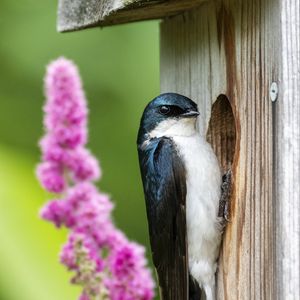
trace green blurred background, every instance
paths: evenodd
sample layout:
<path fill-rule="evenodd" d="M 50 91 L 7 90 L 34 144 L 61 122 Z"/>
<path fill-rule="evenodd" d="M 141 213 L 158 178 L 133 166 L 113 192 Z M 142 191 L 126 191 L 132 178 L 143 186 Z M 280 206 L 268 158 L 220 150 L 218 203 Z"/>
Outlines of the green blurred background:
<path fill-rule="evenodd" d="M 39 160 L 38 140 L 42 135 L 43 78 L 46 64 L 57 57 L 63 55 L 73 60 L 79 66 L 90 108 L 90 138 L 89 147 L 100 160 L 104 176 L 98 186 L 104 191 L 109 193 L 116 204 L 114 215 L 115 222 L 130 238 L 148 246 L 148 237 L 142 188 L 139 173 L 135 141 L 140 117 L 145 104 L 159 93 L 159 80 L 158 21 L 144 22 L 101 29 L 97 28 L 74 33 L 60 34 L 56 32 L 56 1 L 25 0 L 21 1 L 0 0 L 0 243 L 0 300 L 76 300 L 80 290 L 69 284 L 70 275 L 58 262 L 58 253 L 65 238 L 66 232 L 57 230 L 50 224 L 38 219 L 38 210 L 47 199 L 47 195 L 39 186 L 34 174 L 34 169 Z"/>

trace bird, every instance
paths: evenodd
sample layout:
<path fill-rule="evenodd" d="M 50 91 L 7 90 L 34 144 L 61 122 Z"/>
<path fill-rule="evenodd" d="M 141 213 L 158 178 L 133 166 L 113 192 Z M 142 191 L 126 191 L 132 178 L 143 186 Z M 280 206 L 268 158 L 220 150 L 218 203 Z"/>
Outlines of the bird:
<path fill-rule="evenodd" d="M 161 300 L 198 300 L 202 299 L 215 300 L 215 276 L 222 233 L 222 221 L 218 214 L 219 202 L 221 195 L 222 176 L 217 158 L 211 146 L 200 132 L 198 124 L 202 116 L 198 111 L 197 104 L 187 97 L 176 93 L 164 93 L 153 99 L 145 108 L 141 120 L 138 132 L 137 143 L 139 162 L 144 192 L 152 257 L 158 280 Z"/>

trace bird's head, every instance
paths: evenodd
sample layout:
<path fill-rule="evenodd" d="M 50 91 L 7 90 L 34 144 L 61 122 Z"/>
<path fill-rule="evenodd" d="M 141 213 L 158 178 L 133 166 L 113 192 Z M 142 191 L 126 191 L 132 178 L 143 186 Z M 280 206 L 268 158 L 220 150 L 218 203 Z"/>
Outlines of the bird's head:
<path fill-rule="evenodd" d="M 174 93 L 166 93 L 160 95 L 152 100 L 145 108 L 141 121 L 138 137 L 138 144 L 142 144 L 145 140 L 157 137 L 189 136 L 195 133 L 196 129 L 196 119 L 199 114 L 197 104 L 188 98 L 184 96 Z"/>

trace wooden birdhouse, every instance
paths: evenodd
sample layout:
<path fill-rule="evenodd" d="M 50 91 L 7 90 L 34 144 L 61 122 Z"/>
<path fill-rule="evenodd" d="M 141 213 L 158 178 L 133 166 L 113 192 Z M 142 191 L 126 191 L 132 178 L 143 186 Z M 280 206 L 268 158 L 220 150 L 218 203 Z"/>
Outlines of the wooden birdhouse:
<path fill-rule="evenodd" d="M 217 277 L 217 299 L 241 300 L 258 299 L 299 299 L 300 294 L 300 98 L 300 0 L 115 0 L 59 0 L 58 31 L 71 31 L 97 26 L 105 26 L 150 19 L 160 19 L 161 92 L 176 92 L 187 96 L 196 101 L 204 119 L 203 128 L 207 133 L 207 138 L 213 146 L 224 171 L 231 167 L 233 174 L 233 184 L 231 196 L 230 221 L 225 230 Z"/>

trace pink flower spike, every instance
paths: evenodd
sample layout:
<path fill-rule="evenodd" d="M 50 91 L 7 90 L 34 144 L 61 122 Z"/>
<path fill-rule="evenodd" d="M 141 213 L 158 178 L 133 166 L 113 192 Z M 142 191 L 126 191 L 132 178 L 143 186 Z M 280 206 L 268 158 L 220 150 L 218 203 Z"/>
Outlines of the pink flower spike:
<path fill-rule="evenodd" d="M 49 192 L 62 194 L 61 199 L 57 199 L 47 202 L 40 211 L 41 218 L 51 222 L 57 227 L 66 227 L 69 231 L 68 240 L 62 248 L 60 254 L 60 261 L 70 271 L 74 273 L 70 282 L 83 288 L 79 300 L 109 299 L 114 300 L 151 300 L 154 296 L 154 283 L 146 263 L 144 248 L 135 243 L 128 241 L 126 235 L 113 224 L 111 213 L 114 206 L 107 195 L 100 192 L 96 187 L 93 182 L 101 177 L 101 171 L 98 161 L 85 146 L 87 141 L 88 134 L 87 123 L 88 110 L 77 67 L 70 61 L 64 58 L 60 58 L 48 65 L 45 84 L 46 103 L 44 107 L 44 125 L 46 132 L 45 136 L 39 141 L 42 152 L 42 161 L 37 168 L 37 176 L 42 186 Z"/>
<path fill-rule="evenodd" d="M 51 131 L 59 125 L 65 125 L 67 126 L 77 124 L 79 129 L 85 127 L 87 114 L 86 102 L 81 83 L 79 73 L 76 66 L 69 60 L 62 57 L 53 62 L 48 66 L 45 81 L 45 91 L 47 98 L 47 102 L 44 109 L 46 113 L 45 124 L 46 128 Z"/>
<path fill-rule="evenodd" d="M 78 71 L 75 65 L 70 61 L 63 58 L 59 58 L 48 66 L 47 74 L 45 80 L 45 92 L 47 100 L 44 110 L 46 114 L 45 116 L 44 123 L 49 135 L 55 140 L 55 144 L 65 148 L 75 149 L 78 146 L 84 146 L 87 140 L 86 124 L 87 120 L 87 110 L 85 97 L 81 85 L 81 83 Z"/>

